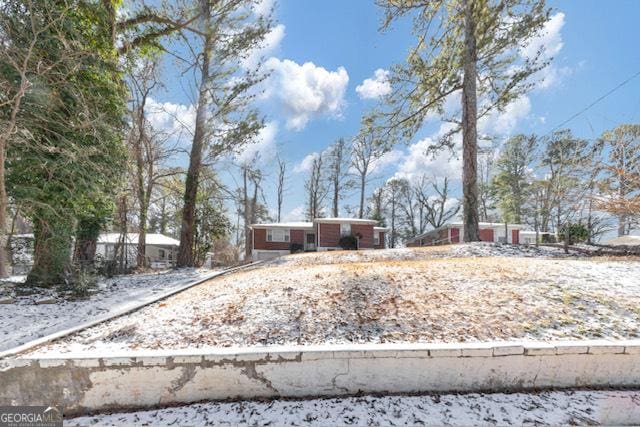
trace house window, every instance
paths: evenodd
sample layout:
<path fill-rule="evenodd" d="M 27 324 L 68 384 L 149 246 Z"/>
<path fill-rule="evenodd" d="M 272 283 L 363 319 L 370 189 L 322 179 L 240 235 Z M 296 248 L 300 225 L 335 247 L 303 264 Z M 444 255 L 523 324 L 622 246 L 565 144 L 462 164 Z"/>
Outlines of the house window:
<path fill-rule="evenodd" d="M 374 231 L 374 245 L 379 245 L 380 243 L 380 233 L 376 231 L 375 233 Z"/>
<path fill-rule="evenodd" d="M 351 235 L 351 224 L 340 224 L 340 233 L 341 237 Z"/>
<path fill-rule="evenodd" d="M 267 229 L 267 242 L 290 242 L 290 229 Z"/>
<path fill-rule="evenodd" d="M 159 249 L 158 251 L 158 255 L 159 259 L 165 259 L 165 250 L 163 249 Z"/>

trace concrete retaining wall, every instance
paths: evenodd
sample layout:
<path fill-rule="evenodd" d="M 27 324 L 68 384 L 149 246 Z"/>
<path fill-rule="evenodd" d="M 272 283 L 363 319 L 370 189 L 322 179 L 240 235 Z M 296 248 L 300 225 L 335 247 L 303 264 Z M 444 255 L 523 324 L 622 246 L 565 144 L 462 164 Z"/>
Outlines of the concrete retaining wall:
<path fill-rule="evenodd" d="M 140 408 L 205 400 L 244 398 L 328 396 L 363 393 L 404 393 L 460 391 L 513 391 L 537 388 L 602 387 L 640 386 L 640 340 L 623 342 L 602 341 L 461 344 L 366 345 L 232 349 L 202 352 L 192 351 L 153 352 L 94 358 L 37 358 L 25 357 L 0 360 L 0 405 L 62 405 L 68 415 L 113 408 Z"/>

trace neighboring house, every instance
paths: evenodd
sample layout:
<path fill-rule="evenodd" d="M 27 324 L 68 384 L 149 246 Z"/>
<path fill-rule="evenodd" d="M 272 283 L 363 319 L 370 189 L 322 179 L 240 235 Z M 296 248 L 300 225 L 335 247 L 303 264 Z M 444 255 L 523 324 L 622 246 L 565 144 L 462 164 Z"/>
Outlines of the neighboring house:
<path fill-rule="evenodd" d="M 409 247 L 437 245 L 463 242 L 464 227 L 462 222 L 452 222 L 409 239 L 404 243 Z M 488 242 L 498 242 L 520 244 L 520 235 L 521 229 L 525 226 L 518 224 L 507 224 L 507 234 L 505 239 L 505 223 L 493 223 L 479 222 L 480 234 L 480 240 Z"/>
<path fill-rule="evenodd" d="M 519 243 L 523 244 L 534 245 L 536 244 L 536 240 L 538 240 L 538 243 L 547 242 L 555 242 L 555 234 L 550 232 L 546 232 L 538 231 L 536 237 L 536 231 L 526 230 L 520 230 Z"/>
<path fill-rule="evenodd" d="M 266 259 L 290 253 L 293 245 L 298 247 L 305 251 L 315 251 L 338 250 L 342 249 L 339 244 L 340 238 L 349 235 L 355 236 L 358 240 L 358 249 L 381 249 L 385 247 L 385 238 L 386 228 L 376 226 L 377 221 L 365 219 L 339 218 L 317 218 L 310 222 L 289 222 L 258 224 L 251 225 L 253 241 L 252 256 L 254 260 Z"/>
<path fill-rule="evenodd" d="M 629 246 L 640 246 L 640 235 L 625 235 L 627 236 L 622 236 L 611 239 L 603 243 L 606 245 L 616 246 L 620 245 Z"/>
<path fill-rule="evenodd" d="M 173 238 L 160 234 L 155 234 L 151 233 L 146 235 L 145 244 L 145 255 L 151 268 L 167 268 L 175 266 L 175 262 L 180 242 Z M 121 233 L 102 233 L 98 239 L 96 249 L 96 256 L 106 260 L 115 260 L 116 245 L 120 244 Z M 126 267 L 135 267 L 137 264 L 137 257 L 138 233 L 126 233 L 124 242 L 126 249 L 124 253 L 125 257 L 124 262 Z"/>

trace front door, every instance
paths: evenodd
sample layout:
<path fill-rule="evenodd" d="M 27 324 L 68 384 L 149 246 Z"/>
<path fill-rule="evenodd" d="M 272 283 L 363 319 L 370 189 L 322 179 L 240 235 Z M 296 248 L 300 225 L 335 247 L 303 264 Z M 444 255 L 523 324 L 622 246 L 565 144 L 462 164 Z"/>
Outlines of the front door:
<path fill-rule="evenodd" d="M 315 234 L 313 233 L 307 233 L 306 236 L 305 241 L 305 245 L 304 249 L 307 251 L 311 251 L 316 250 L 315 243 Z"/>

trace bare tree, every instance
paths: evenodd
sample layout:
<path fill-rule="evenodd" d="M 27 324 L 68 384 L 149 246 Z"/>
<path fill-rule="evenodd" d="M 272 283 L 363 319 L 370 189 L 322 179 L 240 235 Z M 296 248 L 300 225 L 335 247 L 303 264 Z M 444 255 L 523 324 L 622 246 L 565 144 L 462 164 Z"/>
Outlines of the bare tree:
<path fill-rule="evenodd" d="M 131 171 L 133 187 L 136 195 L 138 210 L 138 225 L 137 264 L 138 268 L 146 268 L 148 264 L 146 254 L 146 237 L 148 226 L 149 211 L 152 195 L 158 182 L 164 178 L 179 173 L 181 169 L 163 167 L 167 160 L 176 152 L 176 148 L 168 145 L 168 141 L 171 135 L 161 130 L 153 129 L 147 117 L 147 103 L 151 94 L 158 84 L 158 58 L 150 58 L 135 66 L 128 79 L 132 96 L 131 123 L 130 131 L 127 139 L 131 154 Z"/>
<path fill-rule="evenodd" d="M 385 210 L 387 214 L 388 222 L 390 228 L 389 239 L 389 247 L 394 248 L 397 242 L 399 231 L 398 227 L 399 213 L 399 206 L 401 201 L 402 193 L 408 191 L 408 183 L 406 180 L 395 178 L 390 178 L 384 186 L 383 188 L 385 204 Z"/>
<path fill-rule="evenodd" d="M 420 204 L 422 204 L 425 210 L 425 217 L 427 222 L 434 228 L 440 227 L 455 216 L 460 210 L 460 205 L 458 201 L 451 198 L 449 192 L 449 181 L 447 177 L 442 178 L 442 185 L 439 184 L 438 179 L 435 178 L 430 182 L 433 192 L 430 196 L 424 193 L 420 193 L 418 197 Z"/>
<path fill-rule="evenodd" d="M 309 176 L 305 182 L 305 189 L 307 193 L 307 200 L 306 215 L 309 220 L 323 216 L 323 204 L 328 194 L 328 189 L 323 174 L 323 158 L 322 154 L 317 154 L 313 159 Z"/>
<path fill-rule="evenodd" d="M 281 222 L 281 217 L 282 207 L 285 190 L 285 180 L 286 176 L 287 166 L 286 162 L 279 156 L 277 158 L 278 173 L 277 178 L 277 222 Z"/>
<path fill-rule="evenodd" d="M 479 208 L 479 220 L 482 222 L 490 222 L 494 219 L 493 211 L 495 208 L 495 195 L 492 187 L 492 183 L 494 163 L 494 150 L 489 148 L 479 149 L 478 156 L 478 186 Z"/>
<path fill-rule="evenodd" d="M 344 139 L 340 138 L 329 149 L 327 153 L 327 177 L 330 187 L 332 202 L 332 217 L 339 217 L 339 203 L 343 196 L 343 190 L 351 186 L 351 182 L 348 178 L 348 171 L 350 164 L 349 153 L 349 149 Z"/>
<path fill-rule="evenodd" d="M 357 177 L 357 185 L 359 189 L 359 201 L 358 218 L 363 218 L 365 205 L 366 184 L 375 164 L 375 161 L 384 155 L 388 149 L 388 144 L 383 144 L 380 138 L 379 129 L 375 126 L 371 117 L 364 117 L 360 131 L 353 141 L 351 152 L 351 166 Z"/>
<path fill-rule="evenodd" d="M 241 192 L 242 204 L 242 213 L 244 225 L 245 247 L 245 259 L 249 259 L 252 254 L 253 242 L 253 238 L 251 230 L 251 225 L 258 222 L 258 220 L 266 217 L 266 210 L 265 205 L 260 203 L 259 196 L 264 200 L 264 196 L 261 189 L 261 184 L 263 177 L 262 171 L 256 168 L 249 166 L 258 164 L 257 157 L 251 162 L 246 162 L 241 165 L 242 175 L 242 188 Z"/>

